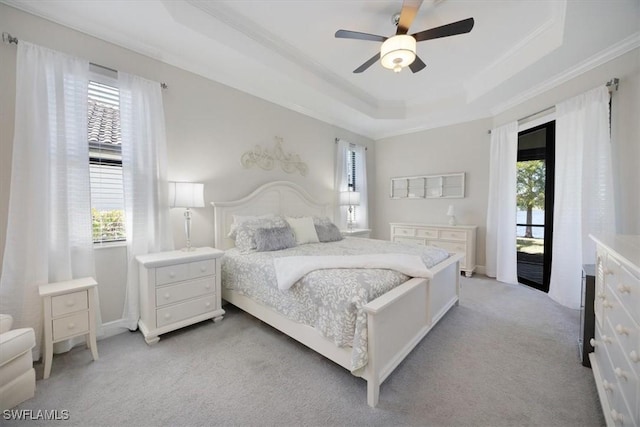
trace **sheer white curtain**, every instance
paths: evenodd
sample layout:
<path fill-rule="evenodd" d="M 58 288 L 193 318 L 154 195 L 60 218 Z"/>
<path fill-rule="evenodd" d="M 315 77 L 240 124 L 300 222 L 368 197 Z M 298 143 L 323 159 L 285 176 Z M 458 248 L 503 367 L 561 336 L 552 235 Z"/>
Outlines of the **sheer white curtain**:
<path fill-rule="evenodd" d="M 591 233 L 615 233 L 614 205 L 609 128 L 609 93 L 606 87 L 602 86 L 556 105 L 556 156 L 553 243 L 553 256 L 549 294 L 551 298 L 563 305 L 576 309 L 580 308 L 581 294 L 581 272 L 582 264 L 593 264 L 595 256 L 595 245 L 588 236 Z"/>
<path fill-rule="evenodd" d="M 486 274 L 500 281 L 510 283 L 517 283 L 516 228 L 516 207 L 517 175 L 516 171 L 518 143 L 518 125 L 516 121 L 491 130 L 489 195 L 487 217 L 486 248 Z"/>
<path fill-rule="evenodd" d="M 366 152 L 366 147 L 359 145 L 354 145 L 351 149 L 355 152 L 356 158 L 356 169 L 355 173 L 356 177 L 356 189 L 360 194 L 360 204 L 356 209 L 356 223 L 359 228 L 368 228 L 368 208 L 367 185 Z"/>
<path fill-rule="evenodd" d="M 0 312 L 10 314 L 15 318 L 16 327 L 34 327 L 37 344 L 34 353 L 34 358 L 39 358 L 43 319 L 42 303 L 38 293 L 38 285 L 95 275 L 94 268 L 89 177 L 89 157 L 87 137 L 88 62 L 20 40 L 18 47 L 17 66 L 15 122 L 7 234 L 0 287 Z"/>
<path fill-rule="evenodd" d="M 347 225 L 347 211 L 344 206 L 340 206 L 339 199 L 340 192 L 346 191 L 348 190 L 347 169 L 347 159 L 349 148 L 349 142 L 344 140 L 338 139 L 336 146 L 335 182 L 334 187 L 336 192 L 335 215 L 335 224 L 341 229 L 346 229 Z"/>
<path fill-rule="evenodd" d="M 119 72 L 120 105 L 124 188 L 125 196 L 125 216 L 127 235 L 128 265 L 127 283 L 123 318 L 124 326 L 132 330 L 136 329 L 139 316 L 139 289 L 138 268 L 135 256 L 143 254 L 173 249 L 173 237 L 170 223 L 168 197 L 168 184 L 166 174 L 166 140 L 163 104 L 160 83 L 144 79 L 140 77 Z"/>

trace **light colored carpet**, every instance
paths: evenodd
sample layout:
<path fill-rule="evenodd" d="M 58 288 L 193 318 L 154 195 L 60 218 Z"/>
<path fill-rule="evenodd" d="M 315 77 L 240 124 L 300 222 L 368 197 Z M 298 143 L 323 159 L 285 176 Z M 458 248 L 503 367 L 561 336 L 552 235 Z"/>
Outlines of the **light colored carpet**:
<path fill-rule="evenodd" d="M 100 361 L 92 362 L 90 352 L 82 347 L 54 357 L 51 378 L 37 381 L 36 397 L 24 403 L 16 409 L 68 409 L 71 419 L 56 424 L 89 426 L 214 425 L 368 425 L 483 426 L 598 426 L 604 423 L 591 370 L 582 366 L 578 358 L 579 313 L 556 304 L 543 293 L 523 286 L 504 284 L 481 277 L 471 279 L 463 278 L 461 304 L 453 308 L 382 385 L 379 407 L 372 410 L 366 403 L 366 383 L 335 364 L 232 306 L 226 305 L 227 314 L 221 323 L 206 322 L 165 335 L 156 346 L 147 346 L 140 333 L 126 333 L 98 342 Z M 24 423 L 2 421 L 8 425 Z"/>

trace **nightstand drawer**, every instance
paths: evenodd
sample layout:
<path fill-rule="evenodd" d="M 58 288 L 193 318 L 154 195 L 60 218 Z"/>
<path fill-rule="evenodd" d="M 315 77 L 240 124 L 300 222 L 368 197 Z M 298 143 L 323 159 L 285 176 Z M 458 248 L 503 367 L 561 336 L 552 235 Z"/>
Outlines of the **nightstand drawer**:
<path fill-rule="evenodd" d="M 215 309 L 215 295 L 209 295 L 209 296 L 163 308 L 157 310 L 157 327 L 161 327 L 173 323 L 186 319 L 188 319 L 213 310 Z"/>
<path fill-rule="evenodd" d="M 160 307 L 168 304 L 215 292 L 215 281 L 214 277 L 208 277 L 175 285 L 167 286 L 156 289 L 156 306 Z"/>
<path fill-rule="evenodd" d="M 440 230 L 440 234 L 439 238 L 444 239 L 458 240 L 462 241 L 466 241 L 466 234 L 464 231 L 446 230 Z"/>
<path fill-rule="evenodd" d="M 53 320 L 53 341 L 57 341 L 64 338 L 86 333 L 89 331 L 89 312 L 85 311 L 77 314 Z"/>
<path fill-rule="evenodd" d="M 88 294 L 86 290 L 52 297 L 51 304 L 52 316 L 55 317 L 88 309 Z"/>
<path fill-rule="evenodd" d="M 164 267 L 158 267 L 156 270 L 156 285 L 160 285 L 177 282 L 189 279 L 189 264 L 177 264 Z"/>
<path fill-rule="evenodd" d="M 204 261 L 193 262 L 189 264 L 189 278 L 197 278 L 205 276 L 214 275 L 215 273 L 215 260 L 206 260 Z"/>

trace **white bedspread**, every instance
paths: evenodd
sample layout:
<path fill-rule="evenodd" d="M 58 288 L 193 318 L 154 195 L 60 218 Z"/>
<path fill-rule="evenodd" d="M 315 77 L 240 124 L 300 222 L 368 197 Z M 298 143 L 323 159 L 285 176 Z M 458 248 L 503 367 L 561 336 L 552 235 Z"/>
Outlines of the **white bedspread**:
<path fill-rule="evenodd" d="M 370 255 L 326 256 L 290 256 L 273 259 L 275 268 L 278 288 L 282 290 L 287 290 L 307 274 L 313 271 L 325 269 L 365 269 L 369 268 L 394 270 L 411 277 L 416 277 L 432 279 L 433 275 L 425 265 L 420 256 L 404 254 L 368 254 Z"/>

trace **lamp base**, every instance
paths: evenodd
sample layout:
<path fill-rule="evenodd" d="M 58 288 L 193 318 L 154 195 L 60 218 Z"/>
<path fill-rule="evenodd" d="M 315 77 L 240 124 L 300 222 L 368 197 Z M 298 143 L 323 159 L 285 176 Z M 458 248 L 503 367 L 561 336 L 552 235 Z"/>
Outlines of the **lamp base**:
<path fill-rule="evenodd" d="M 455 216 L 451 215 L 449 221 L 449 225 L 453 225 L 452 226 L 457 224 L 457 222 Z"/>
<path fill-rule="evenodd" d="M 180 251 L 185 252 L 192 252 L 197 250 L 198 249 L 190 246 L 189 247 L 185 247 L 181 249 L 180 250 Z"/>

